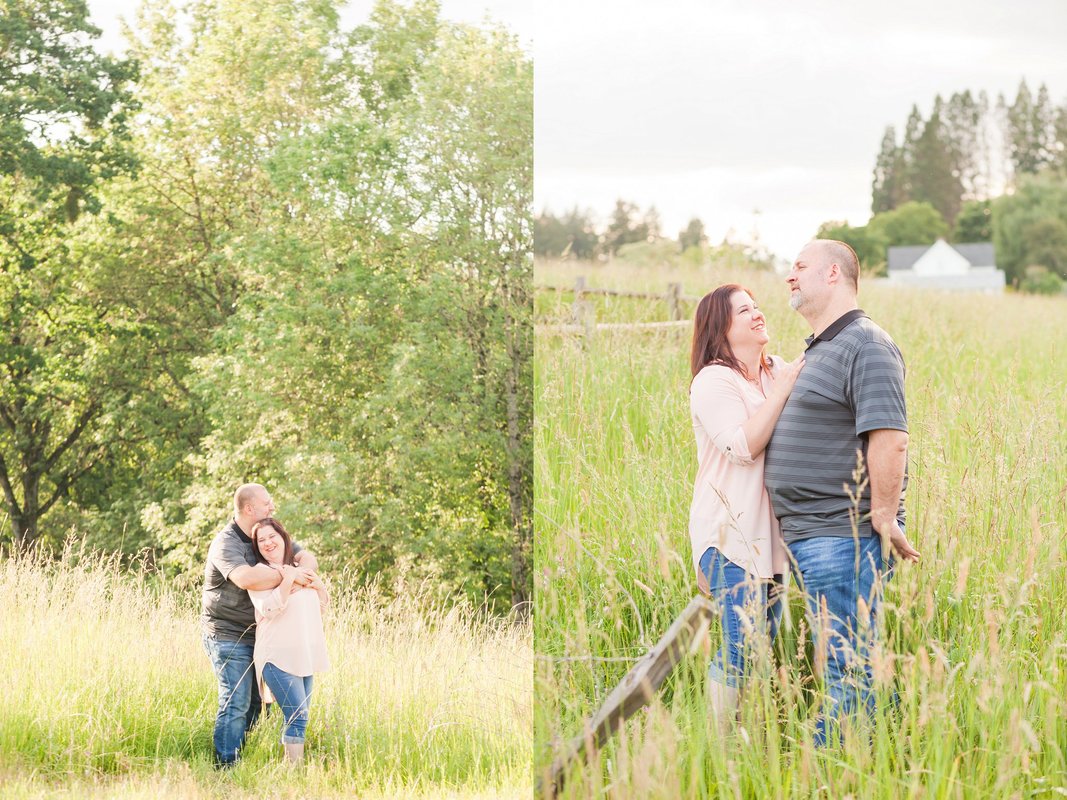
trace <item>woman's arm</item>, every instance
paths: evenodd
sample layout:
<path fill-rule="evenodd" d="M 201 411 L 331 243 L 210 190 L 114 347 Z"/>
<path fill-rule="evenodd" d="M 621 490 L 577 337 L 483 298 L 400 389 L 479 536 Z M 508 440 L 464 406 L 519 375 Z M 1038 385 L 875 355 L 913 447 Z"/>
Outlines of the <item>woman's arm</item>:
<path fill-rule="evenodd" d="M 750 417 L 743 396 L 742 386 L 744 379 L 727 367 L 715 367 L 698 375 L 691 389 L 692 410 L 713 444 L 732 463 L 742 466 L 751 466 L 758 455 L 764 450 L 803 362 L 802 357 L 781 369 L 769 396 L 757 412 Z"/>
<path fill-rule="evenodd" d="M 294 581 L 298 574 L 297 568 L 287 565 L 281 568 L 282 580 L 276 589 L 268 594 L 257 599 L 255 594 L 249 593 L 253 603 L 264 619 L 273 618 L 285 610 Z"/>
<path fill-rule="evenodd" d="M 794 386 L 800 370 L 805 362 L 802 354 L 795 361 L 783 365 L 774 379 L 774 386 L 761 406 L 742 426 L 752 458 L 758 456 L 766 447 L 779 417 Z"/>

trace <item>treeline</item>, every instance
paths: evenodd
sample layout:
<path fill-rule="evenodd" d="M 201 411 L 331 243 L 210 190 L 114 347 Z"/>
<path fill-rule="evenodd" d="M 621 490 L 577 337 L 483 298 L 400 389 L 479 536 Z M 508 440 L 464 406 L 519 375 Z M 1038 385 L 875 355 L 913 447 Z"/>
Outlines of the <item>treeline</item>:
<path fill-rule="evenodd" d="M 433 0 L 378 1 L 368 23 L 350 31 L 339 28 L 340 3 L 305 0 L 154 0 L 141 7 L 127 59 L 100 56 L 83 0 L 14 0 L 0 17 L 0 498 L 6 517 L 0 536 L 7 546 L 59 541 L 73 531 L 94 546 L 131 553 L 143 550 L 165 568 L 198 571 L 212 534 L 224 523 L 234 487 L 248 479 L 265 483 L 279 504 L 279 515 L 330 569 L 351 568 L 353 576 L 432 578 L 443 595 L 461 592 L 502 609 L 530 598 L 532 351 L 531 327 L 532 67 L 511 34 L 444 22 Z"/>
<path fill-rule="evenodd" d="M 654 241 L 662 238 L 659 216 L 654 206 L 643 213 L 636 204 L 619 199 L 606 225 L 599 229 L 592 211 L 576 207 L 558 217 L 545 209 L 534 220 L 534 255 L 557 258 L 568 257 L 579 259 L 592 259 L 602 255 L 616 255 L 625 244 Z"/>
<path fill-rule="evenodd" d="M 605 224 L 599 224 L 592 210 L 575 207 L 559 216 L 546 209 L 534 218 L 534 254 L 540 257 L 585 260 L 616 258 L 638 265 L 656 266 L 681 263 L 696 265 L 714 264 L 771 269 L 773 258 L 757 240 L 745 243 L 726 240 L 716 246 L 711 245 L 702 221 L 694 216 L 674 239 L 664 234 L 658 214 L 654 206 L 642 212 L 636 204 L 619 199 Z"/>
<path fill-rule="evenodd" d="M 940 237 L 955 242 L 994 242 L 998 265 L 1014 285 L 1034 291 L 1058 291 L 1067 275 L 1067 104 L 1055 105 L 1045 84 L 1034 95 L 1024 79 L 1010 104 L 1000 95 L 993 104 L 985 93 L 955 92 L 946 102 L 938 95 L 926 120 L 913 105 L 899 140 L 894 126 L 888 126 L 875 162 L 872 185 L 872 217 L 865 226 L 854 227 L 842 222 L 824 222 L 819 237 L 845 239 L 855 248 L 867 268 L 883 272 L 888 246 L 930 244 Z"/>

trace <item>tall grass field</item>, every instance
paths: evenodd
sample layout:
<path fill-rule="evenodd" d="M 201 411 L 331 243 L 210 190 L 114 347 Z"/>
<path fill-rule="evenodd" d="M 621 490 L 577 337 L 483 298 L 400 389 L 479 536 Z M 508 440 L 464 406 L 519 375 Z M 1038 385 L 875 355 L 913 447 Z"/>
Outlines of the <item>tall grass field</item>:
<path fill-rule="evenodd" d="M 389 602 L 373 591 L 348 592 L 339 578 L 332 582 L 333 607 L 324 620 L 332 670 L 316 676 L 304 764 L 292 769 L 282 761 L 279 711 L 275 710 L 255 726 L 237 768 L 217 773 L 210 764 L 218 685 L 198 635 L 198 592 L 171 586 L 157 577 L 120 570 L 112 561 L 69 554 L 60 559 L 4 558 L 0 568 L 0 798 L 517 798 L 531 795 L 532 653 L 529 627 L 478 618 L 471 610 L 429 607 L 416 591 Z"/>
<path fill-rule="evenodd" d="M 904 355 L 910 432 L 907 535 L 923 556 L 920 564 L 901 564 L 886 591 L 880 645 L 872 657 L 882 708 L 870 729 L 848 736 L 841 746 L 817 750 L 811 743 L 820 692 L 799 594 L 792 583 L 785 624 L 773 652 L 742 697 L 739 723 L 726 737 L 711 732 L 704 693 L 707 664 L 719 641 L 718 627 L 674 671 L 650 705 L 629 720 L 588 762 L 570 769 L 561 795 L 573 798 L 1022 798 L 1067 796 L 1067 298 L 973 295 L 906 290 L 860 281 L 860 306 L 893 336 Z M 601 331 L 590 337 L 560 332 L 553 325 L 570 319 L 574 297 L 570 291 L 537 291 L 535 438 L 536 561 L 534 772 L 545 777 L 558 744 L 573 737 L 638 658 L 645 654 L 697 592 L 687 529 L 696 459 L 688 402 L 690 329 Z M 699 297 L 723 282 L 738 282 L 751 289 L 767 317 L 772 351 L 790 360 L 802 352 L 810 328 L 789 306 L 784 278 L 769 272 L 540 263 L 534 273 L 538 286 L 571 287 L 580 274 L 588 286 L 665 293 L 668 282 L 681 282 L 683 294 Z M 668 307 L 661 300 L 585 296 L 601 321 L 665 321 Z M 690 320 L 696 306 L 689 301 L 681 310 Z"/>

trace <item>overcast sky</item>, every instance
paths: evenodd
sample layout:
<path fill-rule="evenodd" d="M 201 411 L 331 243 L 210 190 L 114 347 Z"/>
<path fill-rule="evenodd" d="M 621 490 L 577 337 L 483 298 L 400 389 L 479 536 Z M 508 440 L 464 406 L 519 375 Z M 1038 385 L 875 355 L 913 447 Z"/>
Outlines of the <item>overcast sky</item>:
<path fill-rule="evenodd" d="M 714 242 L 732 229 L 747 238 L 756 224 L 763 242 L 789 261 L 823 221 L 835 219 L 863 225 L 869 217 L 872 168 L 886 125 L 893 124 L 900 133 L 913 102 L 928 116 L 935 93 L 986 89 L 993 101 L 999 91 L 1012 99 L 1024 75 L 1034 92 L 1045 81 L 1057 103 L 1067 101 L 1067 1 L 1023 0 L 1008 3 L 985 0 L 904 0 L 889 4 L 883 2 L 664 0 L 654 3 L 619 0 L 541 0 L 534 35 L 535 75 L 535 204 L 558 212 L 577 204 L 605 217 L 619 197 L 659 209 L 665 233 L 674 236 L 692 216 L 700 216 Z"/>
<path fill-rule="evenodd" d="M 713 241 L 720 241 L 731 229 L 740 240 L 750 238 L 755 227 L 770 250 L 790 259 L 824 220 L 846 220 L 857 226 L 869 218 L 871 172 L 886 124 L 901 129 L 913 102 L 927 116 L 935 95 L 968 89 L 1013 97 L 1023 76 L 1034 90 L 1044 81 L 1058 104 L 1067 101 L 1067 3 L 1062 0 L 899 0 L 894 5 L 883 2 L 672 0 L 442 0 L 442 16 L 475 24 L 487 16 L 509 27 L 533 53 L 535 65 L 535 206 L 561 212 L 576 204 L 606 218 L 618 197 L 659 209 L 665 234 L 675 235 L 693 215 L 702 218 Z M 90 0 L 95 22 L 105 29 L 105 40 L 119 46 L 117 16 L 133 14 L 137 0 Z M 350 2 L 343 18 L 347 27 L 367 18 L 371 1 Z"/>

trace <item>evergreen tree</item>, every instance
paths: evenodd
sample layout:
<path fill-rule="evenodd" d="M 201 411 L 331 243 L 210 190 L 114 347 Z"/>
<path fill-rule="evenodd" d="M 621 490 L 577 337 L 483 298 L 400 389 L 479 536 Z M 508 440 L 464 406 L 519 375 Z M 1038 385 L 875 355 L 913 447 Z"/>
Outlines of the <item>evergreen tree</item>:
<path fill-rule="evenodd" d="M 959 210 L 963 190 L 956 168 L 956 158 L 942 122 L 943 102 L 939 95 L 935 99 L 933 110 L 912 150 L 910 200 L 928 203 L 936 208 L 942 218 L 951 225 Z"/>
<path fill-rule="evenodd" d="M 699 248 L 704 246 L 707 242 L 707 238 L 703 222 L 698 218 L 694 217 L 689 222 L 687 226 L 684 230 L 679 232 L 678 238 L 680 249 L 683 252 L 690 248 Z"/>
<path fill-rule="evenodd" d="M 1015 176 L 1038 174 L 1044 168 L 1052 164 L 1055 160 L 1054 143 L 1056 135 L 1055 126 L 1055 110 L 1051 102 L 1047 88 L 1042 84 L 1035 99 L 1023 79 L 1013 104 L 1005 108 L 1005 139 Z"/>
<path fill-rule="evenodd" d="M 901 150 L 896 143 L 895 128 L 891 124 L 886 129 L 876 161 L 872 189 L 872 213 L 876 214 L 893 209 L 901 202 L 902 165 L 901 158 Z"/>

